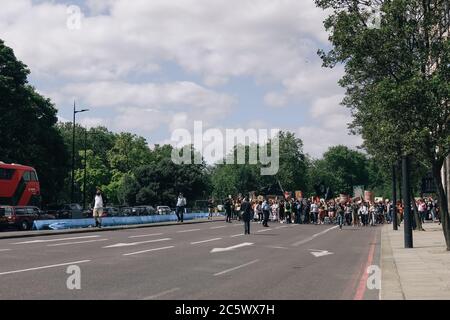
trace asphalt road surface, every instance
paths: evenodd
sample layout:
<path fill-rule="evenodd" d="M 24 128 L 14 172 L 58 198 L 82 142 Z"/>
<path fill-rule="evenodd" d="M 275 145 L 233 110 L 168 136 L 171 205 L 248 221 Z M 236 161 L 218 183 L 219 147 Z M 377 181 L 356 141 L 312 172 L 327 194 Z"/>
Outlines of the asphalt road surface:
<path fill-rule="evenodd" d="M 379 266 L 381 227 L 346 227 L 341 231 L 333 225 L 291 225 L 271 223 L 269 228 L 264 228 L 258 223 L 252 223 L 252 235 L 244 235 L 243 225 L 236 221 L 230 224 L 220 221 L 200 224 L 166 226 L 114 231 L 0 240 L 0 300 L 17 299 L 38 299 L 51 300 L 55 299 L 104 300 L 114 299 L 125 300 L 149 300 L 153 299 L 172 300 L 298 300 L 335 299 L 356 300 L 365 299 L 374 300 L 379 298 L 379 290 L 367 286 L 367 280 L 372 275 L 366 272 L 370 265 Z M 79 283 L 82 289 L 76 288 Z"/>

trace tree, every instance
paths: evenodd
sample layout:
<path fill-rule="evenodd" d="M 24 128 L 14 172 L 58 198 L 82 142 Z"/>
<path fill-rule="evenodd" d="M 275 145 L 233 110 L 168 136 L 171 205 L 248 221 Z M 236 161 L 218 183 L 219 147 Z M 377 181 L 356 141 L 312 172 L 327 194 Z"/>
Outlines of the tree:
<path fill-rule="evenodd" d="M 150 151 L 145 138 L 129 133 L 121 133 L 115 137 L 114 146 L 109 150 L 108 155 L 109 162 L 112 169 L 116 169 L 121 172 L 129 172 L 138 167 L 147 164 L 150 160 Z"/>
<path fill-rule="evenodd" d="M 447 250 L 450 250 L 450 217 L 448 211 L 447 196 L 443 187 L 440 173 L 445 159 L 450 153 L 450 44 L 448 36 L 450 25 L 448 1 L 440 0 L 393 0 L 389 1 L 327 0 L 316 0 L 316 4 L 323 9 L 331 9 L 332 13 L 325 21 L 325 27 L 330 33 L 330 38 L 333 48 L 328 52 L 319 51 L 326 67 L 332 67 L 340 63 L 345 63 L 345 75 L 339 83 L 347 89 L 343 104 L 351 108 L 354 118 L 351 128 L 353 132 L 361 134 L 364 140 L 364 145 L 368 152 L 393 165 L 400 156 L 414 156 L 425 163 L 431 169 L 438 192 L 444 236 L 447 244 Z M 374 28 L 370 24 L 373 6 L 378 6 L 382 14 L 380 25 Z"/>
<path fill-rule="evenodd" d="M 354 186 L 362 185 L 368 187 L 369 182 L 368 159 L 363 153 L 350 149 L 344 146 L 336 146 L 334 147 L 330 147 L 323 157 L 323 159 L 316 160 L 311 171 L 314 185 L 315 184 L 322 182 L 329 187 L 335 192 L 343 194 L 352 195 Z M 335 197 L 337 194 L 333 194 Z"/>
<path fill-rule="evenodd" d="M 122 185 L 118 193 L 118 198 L 123 200 L 127 205 L 164 205 L 175 206 L 178 193 L 182 192 L 192 207 L 196 200 L 202 199 L 208 191 L 209 183 L 205 164 L 186 164 L 179 165 L 174 163 L 171 158 L 172 148 L 171 146 L 158 147 L 154 150 L 150 152 L 149 161 L 147 164 L 137 167 L 133 170 L 131 175 L 126 175 Z"/>
<path fill-rule="evenodd" d="M 55 126 L 57 122 L 56 110 L 50 100 L 40 95 L 28 83 L 27 77 L 30 72 L 25 65 L 16 58 L 12 49 L 4 45 L 4 41 L 0 40 L 0 137 L 0 152 L 2 161 L 7 162 L 20 163 L 32 166 L 37 170 L 40 180 L 43 206 L 56 200 L 62 187 L 69 168 L 68 163 L 69 157 L 62 138 Z"/>

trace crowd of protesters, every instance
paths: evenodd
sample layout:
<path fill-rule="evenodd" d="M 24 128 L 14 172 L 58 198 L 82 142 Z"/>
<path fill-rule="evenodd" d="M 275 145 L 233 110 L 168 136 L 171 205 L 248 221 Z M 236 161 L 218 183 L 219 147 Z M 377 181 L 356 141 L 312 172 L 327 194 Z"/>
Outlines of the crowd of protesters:
<path fill-rule="evenodd" d="M 368 227 L 393 222 L 393 202 L 388 200 L 380 201 L 365 201 L 359 198 L 355 199 L 343 200 L 340 198 L 327 200 L 315 198 L 307 199 L 295 199 L 265 198 L 260 200 L 229 196 L 225 201 L 224 206 L 226 216 L 226 220 L 229 224 L 234 220 L 248 220 L 243 218 L 244 213 L 251 220 L 261 223 L 264 227 L 268 227 L 268 222 L 273 222 L 291 224 L 313 224 L 317 225 L 326 224 L 334 224 L 339 225 L 341 229 L 345 225 L 354 227 L 363 226 Z M 416 207 L 418 211 L 420 219 L 425 223 L 425 220 L 440 221 L 438 204 L 434 199 L 430 198 L 416 200 Z M 401 201 L 396 203 L 397 223 L 400 225 L 403 220 L 404 207 Z M 413 205 L 410 210 L 413 212 Z"/>

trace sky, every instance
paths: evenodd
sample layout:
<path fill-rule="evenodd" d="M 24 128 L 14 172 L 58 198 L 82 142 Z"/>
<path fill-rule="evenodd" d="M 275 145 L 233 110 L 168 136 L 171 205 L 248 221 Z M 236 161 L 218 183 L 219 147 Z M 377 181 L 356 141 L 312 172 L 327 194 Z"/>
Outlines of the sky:
<path fill-rule="evenodd" d="M 327 13 L 315 7 L 313 0 L 38 0 L 1 0 L 0 37 L 31 70 L 30 83 L 42 94 L 50 98 L 56 106 L 60 121 L 71 121 L 74 99 L 79 109 L 89 108 L 89 112 L 78 115 L 77 122 L 88 127 L 102 125 L 115 132 L 128 131 L 145 137 L 150 145 L 170 143 L 173 131 L 180 128 L 192 130 L 195 121 L 202 121 L 204 128 L 233 129 L 279 129 L 293 131 L 304 143 L 304 152 L 317 159 L 331 146 L 341 144 L 354 148 L 362 143 L 361 137 L 349 135 L 347 127 L 351 119 L 349 110 L 339 104 L 345 92 L 337 83 L 344 73 L 342 65 L 331 69 L 324 68 L 316 50 L 331 48 L 322 23 Z"/>

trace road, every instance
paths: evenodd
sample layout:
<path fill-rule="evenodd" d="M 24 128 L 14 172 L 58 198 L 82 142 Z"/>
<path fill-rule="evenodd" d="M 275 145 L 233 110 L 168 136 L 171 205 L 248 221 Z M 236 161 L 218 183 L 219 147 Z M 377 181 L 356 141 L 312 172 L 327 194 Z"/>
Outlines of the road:
<path fill-rule="evenodd" d="M 333 225 L 291 225 L 271 223 L 269 228 L 263 228 L 259 223 L 252 223 L 252 235 L 243 235 L 243 225 L 236 221 L 231 224 L 221 222 L 166 226 L 82 234 L 62 235 L 0 240 L 0 300 L 66 299 L 89 300 L 93 299 L 148 300 L 156 299 L 171 300 L 259 300 L 378 299 L 380 291 L 367 289 L 366 282 L 368 275 L 365 271 L 369 265 L 379 265 L 381 227 L 352 228 L 347 226 L 341 231 Z M 69 276 L 68 267 L 74 265 L 79 266 L 81 290 L 69 290 L 67 284 Z"/>

